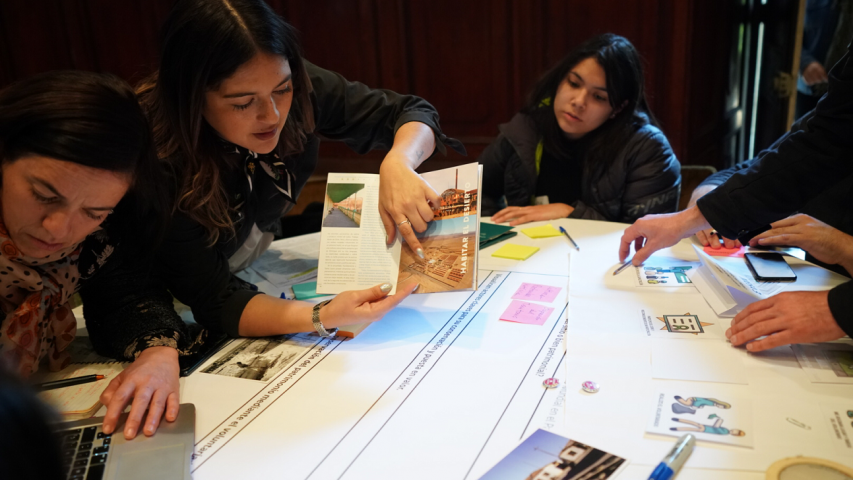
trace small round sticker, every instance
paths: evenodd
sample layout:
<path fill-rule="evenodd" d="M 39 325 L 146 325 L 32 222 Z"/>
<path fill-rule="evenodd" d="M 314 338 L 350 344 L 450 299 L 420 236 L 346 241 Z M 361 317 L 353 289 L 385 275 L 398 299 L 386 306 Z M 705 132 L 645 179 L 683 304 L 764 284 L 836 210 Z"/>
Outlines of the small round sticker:
<path fill-rule="evenodd" d="M 546 388 L 550 389 L 557 388 L 559 385 L 559 380 L 555 378 L 549 378 L 543 381 L 543 386 Z"/>
<path fill-rule="evenodd" d="M 597 393 L 600 389 L 599 385 L 595 382 L 589 381 L 587 381 L 582 384 L 582 388 L 585 392 L 592 393 Z"/>

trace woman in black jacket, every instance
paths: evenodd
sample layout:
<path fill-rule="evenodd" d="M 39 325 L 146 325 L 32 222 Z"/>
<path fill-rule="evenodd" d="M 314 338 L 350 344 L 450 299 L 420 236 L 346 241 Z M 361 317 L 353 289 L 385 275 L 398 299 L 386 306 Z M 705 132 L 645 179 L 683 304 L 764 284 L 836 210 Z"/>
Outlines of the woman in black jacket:
<path fill-rule="evenodd" d="M 490 215 L 496 223 L 509 221 L 512 226 L 528 222 L 568 217 L 612 221 L 631 222 L 646 214 L 672 212 L 677 208 L 680 188 L 680 166 L 665 136 L 658 128 L 645 100 L 643 74 L 640 58 L 632 44 L 625 38 L 610 33 L 591 38 L 568 55 L 543 77 L 534 88 L 527 106 L 508 123 L 500 126 L 500 135 L 484 152 L 478 161 L 484 165 L 483 194 L 483 215 Z"/>
<path fill-rule="evenodd" d="M 413 170 L 444 143 L 462 148 L 441 133 L 435 108 L 421 98 L 367 87 L 304 61 L 294 29 L 261 0 L 179 0 L 164 25 L 160 69 L 139 87 L 140 101 L 149 116 L 159 156 L 172 167 L 175 204 L 169 232 L 156 253 L 152 275 L 145 275 L 146 265 L 123 264 L 121 269 L 94 282 L 81 291 L 92 344 L 103 354 L 137 361 L 111 382 L 101 399 L 108 408 L 103 430 L 110 433 L 131 397 L 134 402 L 123 433 L 128 437 L 154 434 L 163 411 L 171 421 L 179 411 L 178 356 L 193 353 L 205 338 L 191 332 L 172 308 L 172 295 L 191 308 L 194 320 L 208 331 L 238 336 L 261 336 L 314 331 L 326 336 L 338 326 L 377 321 L 418 286 L 412 281 L 398 285 L 397 293 L 389 297 L 390 283 L 363 290 L 346 292 L 318 305 L 279 298 L 276 291 L 266 295 L 234 275 L 264 252 L 281 226 L 279 219 L 293 207 L 301 190 L 316 167 L 320 138 L 344 142 L 360 154 L 373 149 L 389 149 L 380 169 L 379 209 L 389 240 L 399 231 L 417 253 L 420 248 L 413 230 L 424 230 L 441 198 Z M 170 348 L 141 362 L 143 352 L 162 345 Z M 150 405 L 144 426 L 141 419 Z"/>

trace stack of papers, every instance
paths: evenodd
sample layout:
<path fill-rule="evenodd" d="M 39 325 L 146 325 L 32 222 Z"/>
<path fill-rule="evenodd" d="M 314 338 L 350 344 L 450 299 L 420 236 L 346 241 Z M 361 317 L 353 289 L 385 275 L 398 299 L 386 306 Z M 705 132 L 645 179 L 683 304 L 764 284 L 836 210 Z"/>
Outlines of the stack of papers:
<path fill-rule="evenodd" d="M 724 317 L 733 317 L 747 306 L 755 301 L 768 298 L 784 290 L 785 284 L 765 282 L 759 282 L 753 279 L 749 273 L 732 271 L 694 245 L 693 247 L 701 263 L 700 268 L 688 270 L 687 274 L 717 315 Z"/>

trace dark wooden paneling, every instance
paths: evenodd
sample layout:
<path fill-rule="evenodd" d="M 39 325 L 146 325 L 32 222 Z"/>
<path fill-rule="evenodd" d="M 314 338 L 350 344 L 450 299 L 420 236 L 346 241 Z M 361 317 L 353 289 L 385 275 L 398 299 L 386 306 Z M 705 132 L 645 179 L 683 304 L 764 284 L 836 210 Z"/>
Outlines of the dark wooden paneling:
<path fill-rule="evenodd" d="M 360 81 L 370 85 L 376 85 L 380 83 L 382 69 L 379 54 L 379 45 L 377 35 L 377 19 L 374 0 L 315 0 L 310 2 L 298 1 L 281 2 L 281 6 L 272 4 L 285 18 L 299 29 L 307 58 L 321 67 L 334 70 L 351 79 Z"/>
<path fill-rule="evenodd" d="M 508 2 L 489 0 L 437 0 L 428 2 L 413 2 L 409 5 L 408 18 L 411 41 L 411 57 L 426 60 L 413 62 L 413 92 L 430 101 L 441 112 L 443 126 L 449 131 L 463 137 L 495 136 L 495 124 L 508 120 L 506 113 L 511 107 L 509 96 L 512 63 L 508 55 L 509 21 Z M 455 12 L 449 19 L 447 12 Z"/>
<path fill-rule="evenodd" d="M 463 139 L 471 155 L 466 159 L 455 154 L 428 162 L 429 169 L 474 159 L 497 133 L 497 125 L 507 121 L 524 104 L 529 90 L 539 76 L 575 46 L 596 33 L 613 32 L 631 39 L 645 61 L 648 101 L 680 159 L 686 163 L 703 163 L 722 167 L 722 143 L 729 130 L 725 102 L 733 34 L 732 1 L 710 0 L 427 0 L 270 0 L 270 5 L 300 30 L 307 59 L 369 85 L 420 95 L 438 107 L 446 134 Z M 45 0 L 36 5 L 30 0 L 3 0 L 0 4 L 0 85 L 49 69 L 74 68 L 113 72 L 133 82 L 156 68 L 159 30 L 173 0 Z M 377 171 L 381 152 L 358 158 L 341 145 L 323 144 L 321 170 Z"/>

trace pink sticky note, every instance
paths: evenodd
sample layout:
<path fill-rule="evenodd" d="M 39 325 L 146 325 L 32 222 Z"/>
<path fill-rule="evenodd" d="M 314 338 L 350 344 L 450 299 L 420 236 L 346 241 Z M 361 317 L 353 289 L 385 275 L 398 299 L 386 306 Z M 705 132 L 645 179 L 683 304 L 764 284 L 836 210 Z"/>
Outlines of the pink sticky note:
<path fill-rule="evenodd" d="M 518 290 L 513 294 L 512 299 L 538 301 L 551 303 L 557 296 L 561 290 L 561 288 L 552 286 L 529 283 L 522 283 Z"/>
<path fill-rule="evenodd" d="M 513 300 L 509 306 L 501 316 L 499 320 L 536 325 L 543 325 L 553 310 L 553 308 L 527 302 Z"/>
<path fill-rule="evenodd" d="M 744 247 L 730 249 L 728 248 L 722 247 L 718 249 L 714 249 L 709 246 L 705 246 L 703 250 L 707 254 L 713 256 L 719 256 L 732 257 L 743 258 L 746 248 Z"/>

